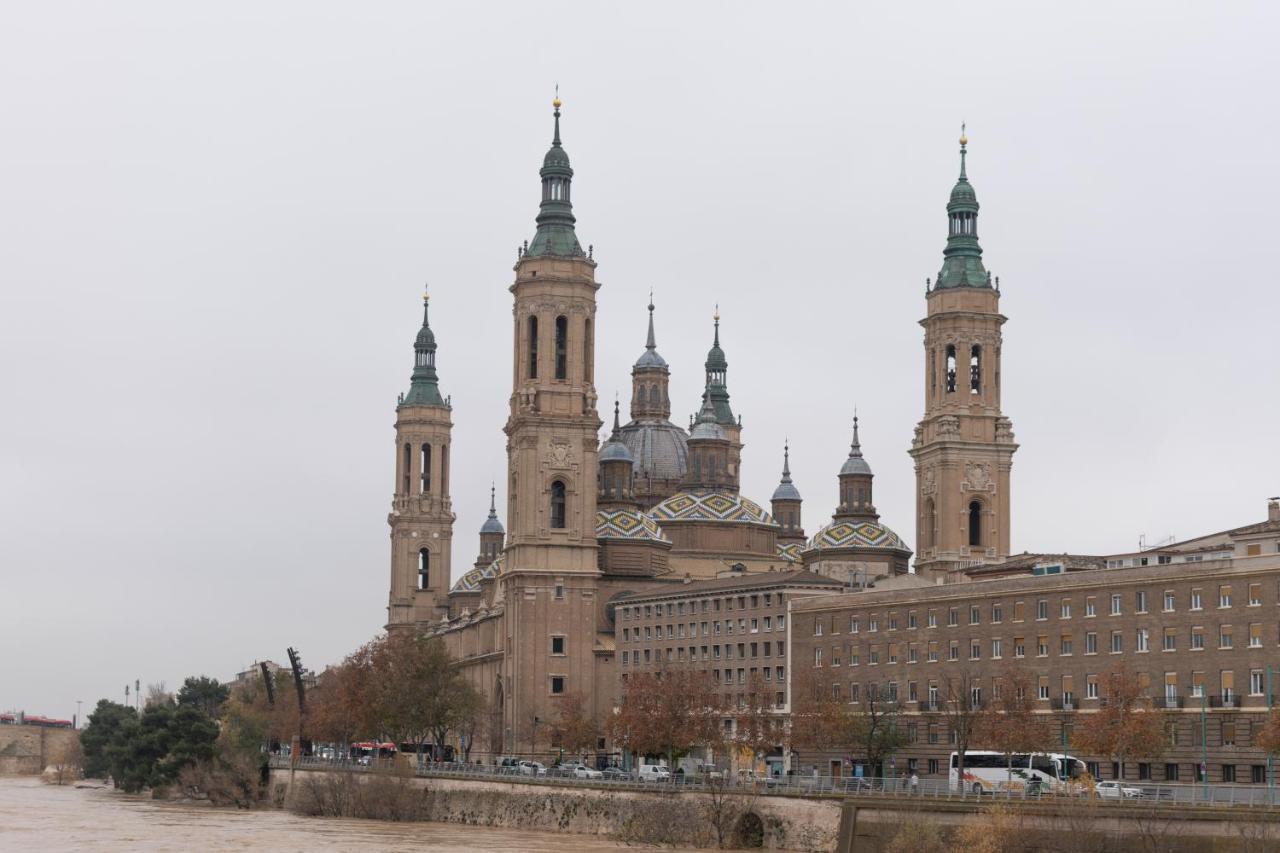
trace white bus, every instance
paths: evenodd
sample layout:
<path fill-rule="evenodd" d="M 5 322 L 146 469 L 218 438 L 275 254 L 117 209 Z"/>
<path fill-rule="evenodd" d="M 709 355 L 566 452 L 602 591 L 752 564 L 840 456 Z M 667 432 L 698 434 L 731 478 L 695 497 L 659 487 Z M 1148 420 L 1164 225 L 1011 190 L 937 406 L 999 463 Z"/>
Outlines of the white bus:
<path fill-rule="evenodd" d="M 963 782 L 958 776 L 958 753 L 951 753 L 949 775 L 951 791 L 963 790 L 978 793 L 998 791 L 1015 793 L 1034 792 L 1063 792 L 1087 774 L 1084 762 L 1072 756 L 1056 753 L 1015 754 L 1011 756 L 995 751 L 967 751 L 965 755 Z"/>

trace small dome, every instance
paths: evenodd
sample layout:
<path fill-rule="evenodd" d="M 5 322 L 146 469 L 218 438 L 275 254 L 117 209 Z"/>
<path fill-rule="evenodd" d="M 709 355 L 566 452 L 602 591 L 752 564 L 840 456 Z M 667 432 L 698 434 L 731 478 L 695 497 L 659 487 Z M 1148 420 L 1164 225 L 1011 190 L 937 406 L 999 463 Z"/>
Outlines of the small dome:
<path fill-rule="evenodd" d="M 772 516 L 758 505 L 740 495 L 724 491 L 694 491 L 677 493 L 655 506 L 648 514 L 658 523 L 695 521 L 761 524 L 777 526 Z"/>
<path fill-rule="evenodd" d="M 846 475 L 873 475 L 869 465 L 863 457 L 859 456 L 850 456 L 842 466 L 839 472 L 841 476 Z"/>
<path fill-rule="evenodd" d="M 636 510 L 628 509 L 600 510 L 597 514 L 596 539 L 623 539 L 633 541 L 651 541 L 671 544 L 656 521 Z"/>
<path fill-rule="evenodd" d="M 819 530 L 808 542 L 806 550 L 846 548 L 870 548 L 909 551 L 910 550 L 899 536 L 889 528 L 877 522 L 867 521 L 856 522 L 840 521 L 833 521 Z"/>
<path fill-rule="evenodd" d="M 419 332 L 415 342 L 417 347 L 421 348 L 434 349 L 436 346 L 435 336 L 429 326 L 424 325 Z"/>
<path fill-rule="evenodd" d="M 793 483 L 788 480 L 780 483 L 773 493 L 771 501 L 801 501 L 802 498 L 798 490 Z"/>
<path fill-rule="evenodd" d="M 551 168 L 570 169 L 569 157 L 561 145 L 553 145 L 548 151 L 544 158 L 543 169 Z"/>
<path fill-rule="evenodd" d="M 505 534 L 504 527 L 496 515 L 491 513 L 485 521 L 480 530 L 480 534 Z"/>
<path fill-rule="evenodd" d="M 726 436 L 722 428 L 714 420 L 708 421 L 704 420 L 697 423 L 690 432 L 689 438 L 692 440 L 702 439 L 703 440 L 726 440 Z"/>
<path fill-rule="evenodd" d="M 634 463 L 634 458 L 631 452 L 625 443 L 619 439 L 611 439 L 605 443 L 600 452 L 598 459 L 600 463 L 611 462 L 623 462 Z"/>
<path fill-rule="evenodd" d="M 664 369 L 668 367 L 667 363 L 654 349 L 647 349 L 637 360 L 634 365 L 634 369 L 653 368 L 660 368 Z"/>
<path fill-rule="evenodd" d="M 972 185 L 966 180 L 962 179 L 954 186 L 950 196 L 950 202 L 976 205 L 976 194 Z"/>
<path fill-rule="evenodd" d="M 717 341 L 709 351 L 706 359 L 705 366 L 706 370 L 727 370 L 727 360 L 723 351 Z"/>

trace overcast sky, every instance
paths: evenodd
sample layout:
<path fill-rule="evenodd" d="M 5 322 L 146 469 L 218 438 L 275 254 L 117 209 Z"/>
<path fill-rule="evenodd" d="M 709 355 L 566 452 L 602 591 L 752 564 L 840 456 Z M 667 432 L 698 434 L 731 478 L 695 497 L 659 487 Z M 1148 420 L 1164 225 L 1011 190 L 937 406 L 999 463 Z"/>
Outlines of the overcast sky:
<path fill-rule="evenodd" d="M 659 350 L 672 366 L 673 419 L 683 424 L 698 402 L 714 304 L 720 303 L 733 406 L 744 421 L 744 493 L 765 504 L 777 481 L 786 436 L 810 534 L 830 515 L 855 404 L 884 522 L 914 543 L 913 470 L 906 451 L 921 410 L 923 283 L 939 269 L 961 121 L 967 122 L 985 262 L 1002 280 L 1004 405 L 1021 445 L 1013 467 L 1012 548 L 1099 554 L 1135 548 L 1139 538 L 1187 537 L 1263 519 L 1266 496 L 1280 493 L 1276 244 L 1279 183 L 1275 4 L 879 4 L 624 4 L 9 3 L 0 26 L 0 706 L 69 717 L 77 699 L 123 698 L 123 686 L 207 673 L 221 678 L 294 644 L 317 669 L 369 638 L 385 623 L 395 395 L 407 389 L 424 280 L 430 282 L 442 390 L 453 398 L 454 577 L 473 562 L 491 480 L 504 481 L 512 268 L 520 241 L 532 238 L 554 85 L 560 82 L 579 236 L 599 261 L 598 375 L 602 417 L 643 347 L 648 289 L 655 290 Z"/>

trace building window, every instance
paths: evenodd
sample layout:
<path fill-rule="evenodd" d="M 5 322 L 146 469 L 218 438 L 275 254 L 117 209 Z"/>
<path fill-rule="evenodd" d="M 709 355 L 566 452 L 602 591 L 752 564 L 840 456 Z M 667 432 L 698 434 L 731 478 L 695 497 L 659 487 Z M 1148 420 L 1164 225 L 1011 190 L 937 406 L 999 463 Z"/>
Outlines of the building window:
<path fill-rule="evenodd" d="M 1166 590 L 1164 593 L 1164 597 L 1163 610 L 1166 612 L 1173 612 L 1175 609 L 1175 593 L 1171 590 Z"/>
<path fill-rule="evenodd" d="M 814 667 L 822 667 L 823 655 L 823 650 L 819 648 L 814 650 Z"/>
<path fill-rule="evenodd" d="M 566 525 L 566 487 L 563 481 L 557 479 L 551 483 L 550 510 L 550 526 L 554 529 L 564 529 Z"/>
<path fill-rule="evenodd" d="M 565 646 L 566 638 L 563 636 L 553 636 L 551 639 L 551 654 L 556 655 L 566 655 Z"/>
<path fill-rule="evenodd" d="M 1139 628 L 1136 633 L 1136 652 L 1149 652 L 1149 630 L 1145 628 Z"/>
<path fill-rule="evenodd" d="M 1025 642 L 1023 637 L 1014 637 L 1014 654 L 1015 658 L 1021 658 L 1025 657 Z"/>
<path fill-rule="evenodd" d="M 1259 583 L 1251 583 L 1248 587 L 1248 604 L 1252 607 L 1262 605 L 1262 595 L 1261 591 L 1262 585 Z"/>
<path fill-rule="evenodd" d="M 1262 648 L 1262 625 L 1259 623 L 1251 623 L 1249 626 L 1249 648 Z"/>
<path fill-rule="evenodd" d="M 1225 783 L 1234 783 L 1236 780 L 1236 767 L 1232 764 L 1224 764 L 1221 769 L 1222 771 L 1222 781 Z"/>
<path fill-rule="evenodd" d="M 1086 675 L 1086 699 L 1095 699 L 1099 698 L 1098 676 L 1094 675 Z"/>
<path fill-rule="evenodd" d="M 1065 656 L 1069 656 L 1073 654 L 1073 640 L 1072 635 L 1063 635 L 1060 639 L 1060 655 Z"/>
<path fill-rule="evenodd" d="M 1232 590 L 1230 585 L 1221 585 L 1219 588 L 1219 608 L 1230 608 L 1232 605 Z"/>
<path fill-rule="evenodd" d="M 1233 648 L 1233 630 L 1231 625 L 1221 625 L 1219 632 L 1219 649 L 1229 649 Z"/>
<path fill-rule="evenodd" d="M 1198 588 L 1194 588 L 1191 592 L 1190 601 L 1190 610 L 1203 610 L 1202 595 L 1202 590 Z"/>
<path fill-rule="evenodd" d="M 538 319 L 535 315 L 528 318 L 528 377 L 535 380 L 538 376 Z"/>
<path fill-rule="evenodd" d="M 430 554 L 427 548 L 422 548 L 419 552 L 419 565 L 418 569 L 419 585 L 419 590 L 426 590 L 429 588 Z"/>
<path fill-rule="evenodd" d="M 1139 613 L 1147 613 L 1147 595 L 1146 591 L 1137 591 L 1135 596 L 1136 600 L 1136 611 Z"/>
<path fill-rule="evenodd" d="M 1085 617 L 1096 617 L 1096 596 L 1087 596 L 1085 604 Z"/>
<path fill-rule="evenodd" d="M 991 654 L 992 658 L 999 659 L 1002 657 L 1002 639 L 996 638 L 991 640 Z"/>
<path fill-rule="evenodd" d="M 1037 620 L 1047 620 L 1048 616 L 1048 604 L 1047 600 L 1042 599 L 1037 601 Z"/>
<path fill-rule="evenodd" d="M 932 610 L 927 613 L 927 627 L 932 629 L 937 627 L 937 612 Z"/>
<path fill-rule="evenodd" d="M 930 775 L 937 775 L 939 772 L 939 760 L 935 758 L 927 759 L 927 773 Z"/>
<path fill-rule="evenodd" d="M 956 389 L 956 349 L 954 345 L 947 345 L 945 352 L 945 389 L 947 393 L 953 393 Z"/>
<path fill-rule="evenodd" d="M 1096 632 L 1087 632 L 1085 636 L 1086 642 L 1085 654 L 1097 654 L 1097 636 Z"/>
<path fill-rule="evenodd" d="M 1177 645 L 1175 628 L 1165 628 L 1163 639 L 1163 651 L 1176 651 Z"/>
<path fill-rule="evenodd" d="M 982 544 L 982 533 L 981 529 L 982 511 L 982 504 L 978 501 L 973 501 L 969 503 L 968 512 L 968 543 L 970 547 L 980 547 Z"/>
<path fill-rule="evenodd" d="M 971 394 L 979 394 L 981 389 L 981 346 L 974 343 L 971 347 L 970 380 L 970 386 Z"/>
<path fill-rule="evenodd" d="M 958 625 L 958 609 L 953 607 L 948 610 L 948 627 L 954 627 Z"/>
<path fill-rule="evenodd" d="M 1205 648 L 1204 639 L 1204 631 L 1203 627 L 1197 626 L 1191 627 L 1190 644 L 1190 648 L 1194 650 L 1202 650 Z"/>
<path fill-rule="evenodd" d="M 550 676 L 550 692 L 554 695 L 563 694 L 565 690 L 566 677 L 562 676 Z"/>
<path fill-rule="evenodd" d="M 1065 619 L 1071 619 L 1072 610 L 1071 601 L 1068 599 L 1063 599 L 1060 608 L 1060 618 Z"/>
<path fill-rule="evenodd" d="M 555 378 L 562 380 L 567 378 L 567 351 L 568 321 L 566 317 L 558 316 L 555 322 Z"/>
<path fill-rule="evenodd" d="M 1250 671 L 1250 695 L 1259 696 L 1264 694 L 1265 676 L 1264 671 L 1255 669 Z"/>
<path fill-rule="evenodd" d="M 1111 594 L 1111 602 L 1110 615 L 1121 615 L 1122 610 L 1121 601 L 1122 597 L 1119 593 Z"/>
<path fill-rule="evenodd" d="M 998 603 L 992 605 L 991 612 L 991 623 L 1001 623 L 1003 614 L 1002 605 Z"/>
<path fill-rule="evenodd" d="M 969 625 L 978 625 L 980 622 L 980 612 L 978 606 L 970 606 Z"/>
<path fill-rule="evenodd" d="M 421 474 L 420 478 L 421 482 L 420 489 L 420 494 L 428 494 L 431 490 L 430 482 L 431 480 L 431 445 L 428 443 L 423 443 L 420 448 L 420 464 Z"/>
<path fill-rule="evenodd" d="M 1111 635 L 1111 645 L 1110 649 L 1112 654 L 1118 654 L 1123 652 L 1123 634 L 1119 631 L 1113 631 Z"/>

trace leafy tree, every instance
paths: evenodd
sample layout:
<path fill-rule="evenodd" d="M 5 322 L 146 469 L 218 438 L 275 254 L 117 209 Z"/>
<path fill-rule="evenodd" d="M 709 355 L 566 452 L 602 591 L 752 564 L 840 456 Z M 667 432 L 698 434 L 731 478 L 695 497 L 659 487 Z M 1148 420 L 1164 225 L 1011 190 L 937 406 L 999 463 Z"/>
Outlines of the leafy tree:
<path fill-rule="evenodd" d="M 1257 745 L 1267 752 L 1272 755 L 1280 755 L 1280 706 L 1270 712 L 1257 736 Z"/>
<path fill-rule="evenodd" d="M 211 719 L 219 719 L 222 707 L 230 695 L 230 687 L 221 683 L 215 679 L 205 676 L 187 677 L 177 694 L 177 703 L 181 706 L 193 706 L 201 710 Z"/>
<path fill-rule="evenodd" d="M 155 704 L 145 709 L 140 719 L 132 713 L 122 717 L 99 752 L 116 786 L 130 792 L 172 782 L 182 768 L 198 761 L 206 761 L 213 756 L 213 745 L 218 735 L 217 725 L 199 710 L 189 706 L 179 708 L 169 704 Z M 95 753 L 99 751 L 96 739 L 91 739 Z"/>
<path fill-rule="evenodd" d="M 399 743 L 411 743 L 420 754 L 430 740 L 438 753 L 450 731 L 455 730 L 465 719 L 480 712 L 481 698 L 458 669 L 441 640 L 419 632 L 400 632 L 373 641 L 369 654 L 371 683 L 370 728 Z"/>
<path fill-rule="evenodd" d="M 340 664 L 325 671 L 311 695 L 308 714 L 310 734 L 317 739 L 333 741 L 345 748 L 352 742 L 366 736 L 373 737 L 371 717 L 371 699 L 373 680 L 372 655 L 374 645 L 370 643 L 353 652 Z"/>
<path fill-rule="evenodd" d="M 1103 677 L 1105 688 L 1102 706 L 1077 738 L 1078 747 L 1085 752 L 1109 757 L 1118 763 L 1123 778 L 1125 759 L 1132 757 L 1159 758 L 1163 753 L 1166 743 L 1161 715 L 1153 709 L 1151 699 L 1147 696 L 1135 671 L 1125 663 L 1120 663 L 1108 670 Z"/>
<path fill-rule="evenodd" d="M 81 736 L 84 758 L 84 775 L 90 778 L 105 778 L 111 770 L 107 755 L 107 747 L 114 739 L 117 731 L 124 725 L 137 723 L 137 715 L 133 708 L 103 698 L 97 704 L 94 711 L 89 714 L 86 727 Z"/>

